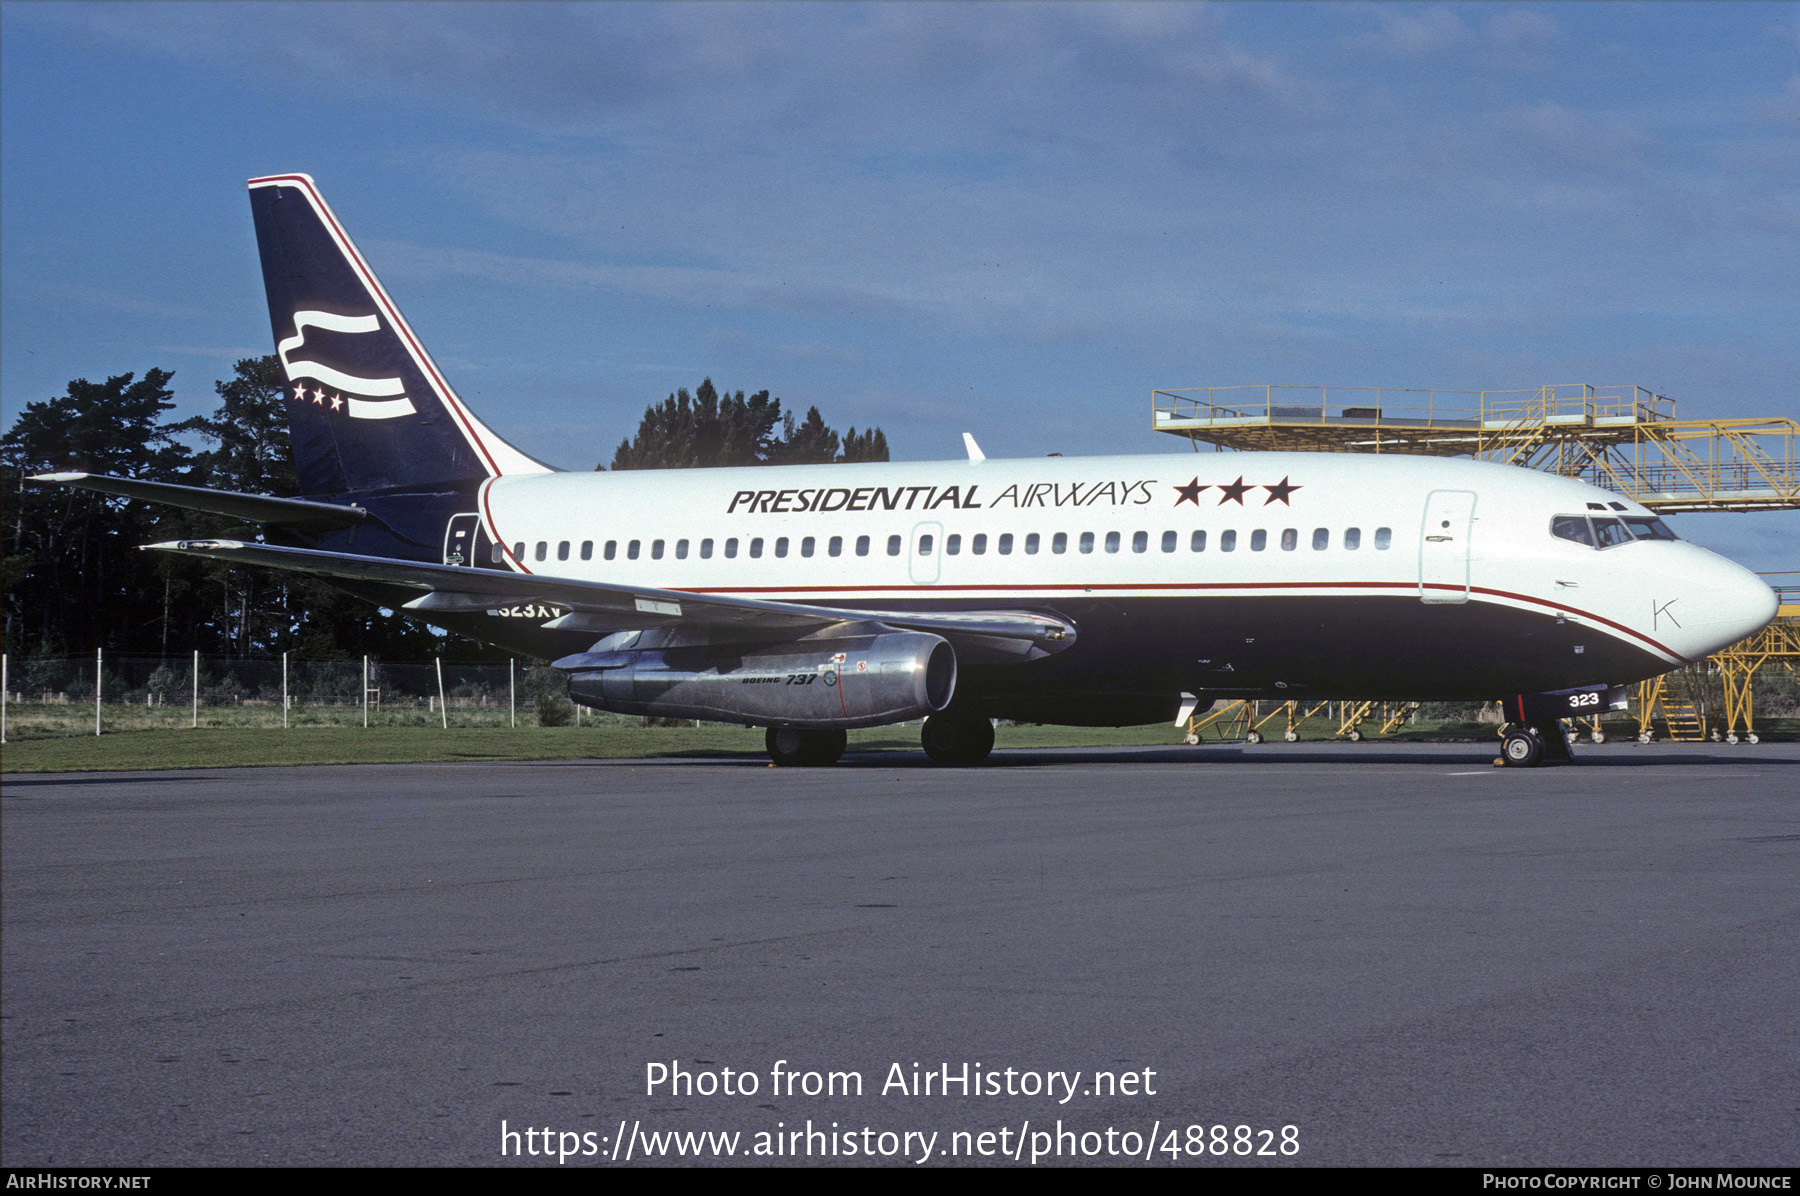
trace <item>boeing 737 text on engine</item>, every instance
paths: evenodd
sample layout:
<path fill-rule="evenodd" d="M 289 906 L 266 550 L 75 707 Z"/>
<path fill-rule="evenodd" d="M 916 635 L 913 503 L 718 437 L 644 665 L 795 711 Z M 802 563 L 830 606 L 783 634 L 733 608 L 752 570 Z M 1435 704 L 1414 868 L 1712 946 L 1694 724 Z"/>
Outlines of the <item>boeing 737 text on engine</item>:
<path fill-rule="evenodd" d="M 40 478 L 261 524 L 264 540 L 186 540 L 149 548 L 324 576 L 380 604 L 513 651 L 554 658 L 575 701 L 612 712 L 725 720 L 765 728 L 777 764 L 834 763 L 849 729 L 923 718 L 923 748 L 935 763 L 978 764 L 992 749 L 994 718 L 1077 725 L 1149 724 L 1220 698 L 1503 700 L 1512 719 L 1502 755 L 1520 765 L 1567 753 L 1558 719 L 1622 705 L 1622 685 L 1696 660 L 1759 629 L 1775 615 L 1774 593 L 1748 570 L 1676 538 L 1653 513 L 1604 489 L 1524 469 L 1439 458 L 1291 453 L 985 460 L 972 444 L 968 460 L 602 473 L 555 471 L 503 441 L 458 399 L 307 175 L 252 179 L 251 202 L 302 496 L 287 499 L 72 473 Z"/>

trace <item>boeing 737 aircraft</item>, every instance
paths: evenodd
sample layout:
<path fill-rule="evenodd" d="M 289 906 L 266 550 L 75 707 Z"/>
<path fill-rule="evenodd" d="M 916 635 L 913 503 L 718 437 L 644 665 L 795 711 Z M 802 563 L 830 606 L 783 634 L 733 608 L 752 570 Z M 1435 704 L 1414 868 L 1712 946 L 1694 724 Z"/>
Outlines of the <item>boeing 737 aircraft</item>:
<path fill-rule="evenodd" d="M 1511 718 L 1501 755 L 1515 765 L 1568 757 L 1559 719 L 1623 706 L 1623 684 L 1669 671 L 1755 632 L 1776 614 L 1775 594 L 1751 572 L 1678 538 L 1647 508 L 1577 481 L 1512 467 L 1427 457 L 1261 452 L 987 461 L 969 440 L 969 460 L 635 472 L 558 472 L 504 442 L 456 396 L 307 175 L 275 175 L 248 184 L 303 498 L 278 498 L 72 473 L 39 478 L 213 513 L 263 526 L 263 540 L 184 540 L 148 548 L 324 576 L 371 600 L 512 651 L 554 658 L 576 702 L 614 712 L 720 720 L 765 727 L 776 764 L 833 764 L 844 750 L 846 729 L 923 718 L 923 749 L 938 764 L 977 764 L 989 755 L 995 718 L 1073 725 L 1140 725 L 1227 698 L 1503 700 Z"/>

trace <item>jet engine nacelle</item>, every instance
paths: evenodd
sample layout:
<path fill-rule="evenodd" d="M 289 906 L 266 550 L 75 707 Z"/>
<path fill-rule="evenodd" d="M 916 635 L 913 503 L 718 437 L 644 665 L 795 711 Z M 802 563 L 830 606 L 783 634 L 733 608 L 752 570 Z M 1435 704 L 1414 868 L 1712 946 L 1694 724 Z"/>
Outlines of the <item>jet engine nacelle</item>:
<path fill-rule="evenodd" d="M 956 652 L 945 639 L 928 633 L 894 632 L 803 640 L 779 645 L 705 644 L 654 647 L 656 632 L 629 632 L 607 637 L 586 653 L 555 662 L 569 673 L 569 696 L 582 704 L 619 713 L 726 721 L 761 726 L 826 729 L 882 725 L 934 714 L 946 708 L 954 694 L 957 671 Z"/>

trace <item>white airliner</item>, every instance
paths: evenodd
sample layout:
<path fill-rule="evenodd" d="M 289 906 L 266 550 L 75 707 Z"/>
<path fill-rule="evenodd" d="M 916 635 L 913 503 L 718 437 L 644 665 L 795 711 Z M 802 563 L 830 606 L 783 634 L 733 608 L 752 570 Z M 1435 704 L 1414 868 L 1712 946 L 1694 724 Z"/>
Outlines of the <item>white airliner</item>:
<path fill-rule="evenodd" d="M 1531 470 L 1448 459 L 1303 452 L 987 460 L 969 440 L 969 460 L 603 473 L 554 471 L 499 439 L 455 396 L 307 175 L 252 179 L 250 194 L 303 498 L 272 498 L 81 474 L 41 478 L 261 523 L 267 541 L 183 540 L 150 548 L 322 575 L 382 604 L 515 651 L 556 658 L 575 700 L 598 709 L 763 725 L 771 758 L 782 764 L 830 764 L 844 751 L 846 729 L 924 718 L 922 746 L 935 763 L 978 764 L 992 750 L 994 718 L 1076 725 L 1148 724 L 1220 698 L 1503 700 L 1510 715 L 1502 756 L 1515 765 L 1568 757 L 1558 719 L 1623 706 L 1623 684 L 1669 671 L 1753 633 L 1775 616 L 1775 594 L 1749 570 L 1676 538 L 1652 512 L 1609 491 Z"/>

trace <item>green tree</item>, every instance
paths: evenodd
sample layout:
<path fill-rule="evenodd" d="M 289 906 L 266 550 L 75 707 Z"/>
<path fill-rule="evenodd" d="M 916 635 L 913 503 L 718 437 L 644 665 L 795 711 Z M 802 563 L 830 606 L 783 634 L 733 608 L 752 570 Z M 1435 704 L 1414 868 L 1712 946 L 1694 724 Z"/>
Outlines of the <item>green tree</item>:
<path fill-rule="evenodd" d="M 165 533 L 180 534 L 181 519 L 164 508 L 153 508 L 80 490 L 27 484 L 24 479 L 35 473 L 77 471 L 185 483 L 195 481 L 193 455 L 161 419 L 174 405 L 170 371 L 151 369 L 140 378 L 128 372 L 97 383 L 75 378 L 64 395 L 28 405 L 0 440 L 0 489 L 12 502 L 6 521 L 5 639 L 9 650 L 63 653 L 101 647 L 117 651 L 145 651 L 169 636 L 170 621 L 161 617 L 154 569 L 136 547 Z"/>
<path fill-rule="evenodd" d="M 888 459 L 886 439 L 879 429 L 843 437 L 827 426 L 816 407 L 810 408 L 804 420 L 796 421 L 766 389 L 746 398 L 744 391 L 720 394 L 708 377 L 692 394 L 683 387 L 661 404 L 647 408 L 636 435 L 620 443 L 611 466 L 615 470 L 815 463 Z M 840 442 L 846 454 L 839 456 Z"/>

